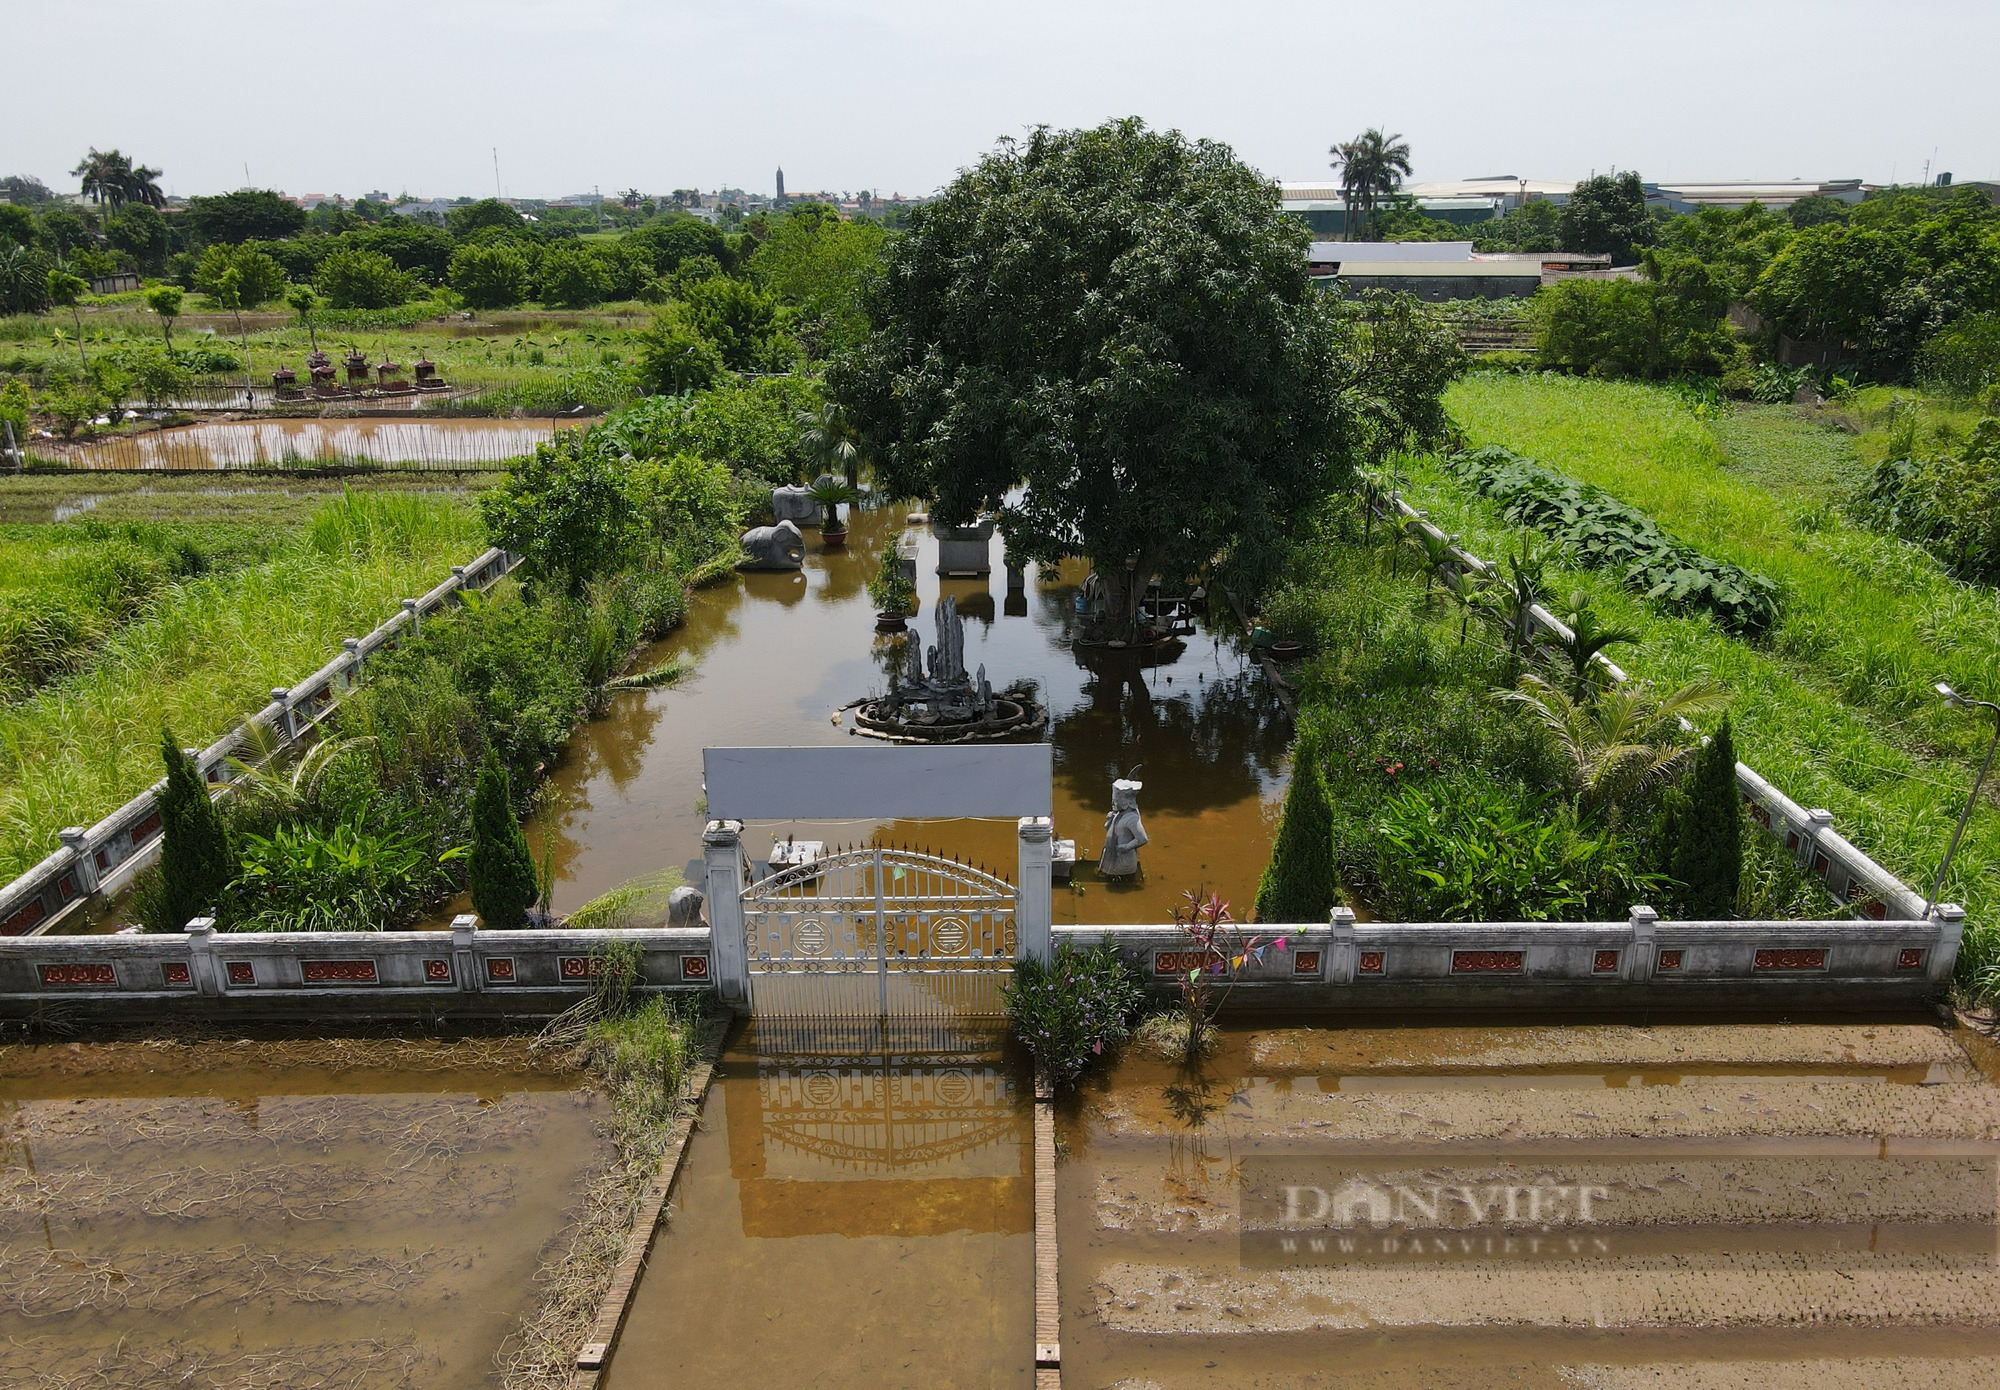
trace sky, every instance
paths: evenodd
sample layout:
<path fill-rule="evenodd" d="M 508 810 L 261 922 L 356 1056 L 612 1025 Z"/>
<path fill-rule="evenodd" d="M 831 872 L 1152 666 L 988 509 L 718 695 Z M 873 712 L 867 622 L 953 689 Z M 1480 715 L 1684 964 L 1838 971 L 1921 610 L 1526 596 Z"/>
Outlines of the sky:
<path fill-rule="evenodd" d="M 1126 116 L 1224 142 L 1273 180 L 1325 178 L 1328 145 L 1377 124 L 1410 142 L 1417 181 L 1503 174 L 1562 180 L 1627 167 L 1650 179 L 1837 178 L 1914 182 L 1929 167 L 1963 179 L 2000 177 L 2000 86 L 1990 71 L 2000 40 L 2000 5 L 1990 0 L 1730 0 L 1567 0 L 1375 0 L 1016 0 L 1003 4 L 940 0 L 436 0 L 357 7 L 318 0 L 0 0 L 0 48 L 42 58 L 6 61 L 0 85 L 0 173 L 30 173 L 67 192 L 86 147 L 115 148 L 165 171 L 162 186 L 184 196 L 252 185 L 302 193 L 482 196 L 500 189 L 509 197 L 552 198 L 582 191 L 734 186 L 769 193 L 780 165 L 789 191 L 933 192 L 1005 136 Z"/>

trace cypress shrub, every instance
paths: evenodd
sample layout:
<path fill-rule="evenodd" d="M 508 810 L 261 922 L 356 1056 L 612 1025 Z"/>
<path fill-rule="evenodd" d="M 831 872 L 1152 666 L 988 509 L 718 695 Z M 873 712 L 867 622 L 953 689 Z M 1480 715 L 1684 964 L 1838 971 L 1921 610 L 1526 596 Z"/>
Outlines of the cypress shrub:
<path fill-rule="evenodd" d="M 1303 731 L 1294 750 L 1293 770 L 1272 858 L 1261 880 L 1256 901 L 1256 917 L 1259 922 L 1316 923 L 1327 921 L 1338 894 L 1338 880 L 1333 851 L 1332 816 L 1322 769 L 1318 739 Z"/>
<path fill-rule="evenodd" d="M 186 754 L 171 731 L 163 729 L 162 755 L 165 766 L 165 786 L 158 799 L 165 837 L 160 860 L 159 915 L 157 930 L 180 931 L 194 917 L 213 913 L 235 871 L 225 824 L 194 759 Z"/>
<path fill-rule="evenodd" d="M 514 814 L 509 776 L 496 751 L 489 747 L 479 772 L 473 795 L 469 873 L 471 902 L 485 926 L 502 930 L 524 926 L 527 913 L 538 897 L 536 871 L 526 838 Z"/>
<path fill-rule="evenodd" d="M 1669 872 L 1681 885 L 1680 907 L 1684 916 L 1696 919 L 1724 919 L 1735 914 L 1742 871 L 1742 818 L 1735 778 L 1736 759 L 1730 723 L 1726 715 L 1717 732 L 1700 752 L 1688 781 L 1673 804 Z"/>

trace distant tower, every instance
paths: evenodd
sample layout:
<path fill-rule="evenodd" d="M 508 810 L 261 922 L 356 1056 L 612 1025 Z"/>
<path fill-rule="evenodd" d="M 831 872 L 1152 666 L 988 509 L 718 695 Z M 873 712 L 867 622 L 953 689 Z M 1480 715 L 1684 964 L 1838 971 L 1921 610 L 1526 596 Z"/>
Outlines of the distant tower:
<path fill-rule="evenodd" d="M 786 201 L 785 184 L 783 171 L 780 166 L 776 172 L 776 195 L 775 200 L 778 204 L 782 204 Z"/>

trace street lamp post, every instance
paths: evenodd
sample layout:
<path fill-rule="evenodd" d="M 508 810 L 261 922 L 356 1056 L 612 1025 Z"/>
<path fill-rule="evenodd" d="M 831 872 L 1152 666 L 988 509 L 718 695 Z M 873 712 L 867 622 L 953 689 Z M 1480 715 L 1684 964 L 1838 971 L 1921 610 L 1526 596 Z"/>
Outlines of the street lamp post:
<path fill-rule="evenodd" d="M 1993 763 L 1996 749 L 2000 749 L 2000 703 L 1968 699 L 1960 695 L 1947 683 L 1937 682 L 1934 689 L 1953 708 L 1982 708 L 1995 715 L 1995 735 L 1975 780 L 1966 804 L 1955 828 L 1925 904 L 1924 917 L 1929 917 L 1936 903 L 1951 862 L 1976 803 L 1984 781 Z"/>

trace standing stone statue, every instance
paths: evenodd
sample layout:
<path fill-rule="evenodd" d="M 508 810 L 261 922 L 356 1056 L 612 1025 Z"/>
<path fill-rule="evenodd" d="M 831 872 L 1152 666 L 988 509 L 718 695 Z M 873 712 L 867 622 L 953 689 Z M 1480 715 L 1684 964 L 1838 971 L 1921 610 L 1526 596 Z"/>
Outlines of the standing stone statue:
<path fill-rule="evenodd" d="M 1135 801 L 1144 784 L 1139 782 L 1119 778 L 1113 782 L 1113 808 L 1106 818 L 1106 835 L 1098 866 L 1099 875 L 1103 877 L 1126 877 L 1136 873 L 1139 867 L 1138 849 L 1149 842 Z"/>

